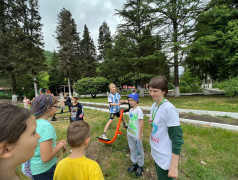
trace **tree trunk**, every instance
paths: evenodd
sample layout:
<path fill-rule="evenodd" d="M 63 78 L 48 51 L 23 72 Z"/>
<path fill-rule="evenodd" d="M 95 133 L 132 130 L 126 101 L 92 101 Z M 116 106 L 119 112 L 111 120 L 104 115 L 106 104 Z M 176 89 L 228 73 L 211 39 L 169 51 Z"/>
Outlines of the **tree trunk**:
<path fill-rule="evenodd" d="M 76 94 L 75 89 L 71 88 L 73 89 L 73 95 L 75 95 Z M 75 85 L 75 80 L 73 80 L 73 85 Z"/>
<path fill-rule="evenodd" d="M 69 96 L 72 97 L 71 93 L 71 89 L 69 77 L 67 78 L 68 80 L 68 86 L 69 92 Z"/>
<path fill-rule="evenodd" d="M 36 77 L 37 76 L 33 75 L 34 84 L 35 96 L 36 98 L 38 96 L 38 92 L 37 85 Z"/>
<path fill-rule="evenodd" d="M 94 93 L 90 93 L 92 98 L 96 98 L 96 95 L 98 94 Z"/>
<path fill-rule="evenodd" d="M 16 76 L 14 72 L 11 72 L 12 86 L 12 94 L 15 95 L 17 94 L 16 85 Z"/>
<path fill-rule="evenodd" d="M 173 8 L 172 8 L 174 20 L 173 21 L 173 44 L 174 42 L 173 46 L 174 60 L 174 79 L 175 93 L 175 97 L 179 97 L 180 96 L 179 83 L 179 77 L 178 60 L 178 44 L 177 46 L 178 38 L 178 27 L 176 11 L 176 7 L 177 1 L 175 0 L 173 2 Z"/>

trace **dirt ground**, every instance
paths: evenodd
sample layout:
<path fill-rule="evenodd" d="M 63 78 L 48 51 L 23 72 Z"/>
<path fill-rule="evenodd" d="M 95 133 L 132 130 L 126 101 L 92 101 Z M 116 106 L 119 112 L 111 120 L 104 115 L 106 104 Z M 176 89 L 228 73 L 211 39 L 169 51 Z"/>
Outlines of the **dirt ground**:
<path fill-rule="evenodd" d="M 86 156 L 87 157 L 98 162 L 99 163 L 105 164 L 107 163 L 103 161 L 108 161 L 107 155 L 106 157 L 105 154 L 111 154 L 112 152 L 112 147 L 110 147 L 106 146 L 98 141 L 93 141 L 87 149 L 85 154 Z M 157 178 L 156 171 L 154 170 L 152 171 L 148 169 L 144 169 L 143 175 L 142 179 L 151 180 L 156 180 Z M 150 152 L 145 152 L 145 159 L 151 159 L 151 161 L 153 161 L 152 156 L 151 158 Z M 124 151 L 129 155 L 129 149 L 125 149 Z M 108 174 L 106 173 L 104 173 L 104 177 L 107 178 L 108 176 Z M 122 175 L 123 177 L 123 174 Z"/>

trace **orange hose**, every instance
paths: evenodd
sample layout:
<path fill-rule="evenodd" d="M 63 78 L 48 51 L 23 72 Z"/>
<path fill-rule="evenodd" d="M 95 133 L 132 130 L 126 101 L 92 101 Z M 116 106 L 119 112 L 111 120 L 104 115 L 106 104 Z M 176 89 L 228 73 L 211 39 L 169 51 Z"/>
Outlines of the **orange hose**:
<path fill-rule="evenodd" d="M 105 143 L 105 144 L 109 144 L 113 143 L 116 139 L 118 135 L 118 134 L 122 134 L 121 130 L 120 132 L 119 130 L 122 118 L 123 118 L 123 110 L 119 111 L 121 112 L 120 115 L 117 126 L 116 131 L 112 140 L 108 141 L 102 140 L 103 139 L 98 139 L 99 141 Z"/>

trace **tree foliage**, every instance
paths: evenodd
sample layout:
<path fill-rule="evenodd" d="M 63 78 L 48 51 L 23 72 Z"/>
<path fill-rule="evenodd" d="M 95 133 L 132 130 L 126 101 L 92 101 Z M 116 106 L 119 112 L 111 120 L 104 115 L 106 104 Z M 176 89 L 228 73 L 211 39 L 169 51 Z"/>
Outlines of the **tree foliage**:
<path fill-rule="evenodd" d="M 196 27 L 197 32 L 194 36 L 195 40 L 190 47 L 190 52 L 187 57 L 186 61 L 192 71 L 198 75 L 201 79 L 205 78 L 209 72 L 213 79 L 220 81 L 227 79 L 230 77 L 236 77 L 238 73 L 238 15 L 238 11 L 235 4 L 235 1 L 216 1 L 212 0 L 208 6 L 207 10 L 202 13 L 198 18 L 198 23 Z"/>
<path fill-rule="evenodd" d="M 111 81 L 121 85 L 124 84 L 135 85 L 139 84 L 143 87 L 149 80 L 156 75 L 165 75 L 169 76 L 169 67 L 167 66 L 166 59 L 165 55 L 161 51 L 161 40 L 159 36 L 153 35 L 153 26 L 151 23 L 151 9 L 148 2 L 144 0 L 138 1 L 132 0 L 128 0 L 124 5 L 122 10 L 116 10 L 116 14 L 123 18 L 123 23 L 118 25 L 117 33 L 113 40 L 113 46 L 106 51 L 106 55 L 104 61 L 100 66 L 100 75 L 101 75 L 107 78 Z"/>
<path fill-rule="evenodd" d="M 217 85 L 220 89 L 224 91 L 224 94 L 228 97 L 233 99 L 237 97 L 238 97 L 238 77 L 234 77 L 236 78 L 231 78 L 222 82 Z"/>
<path fill-rule="evenodd" d="M 112 44 L 112 39 L 110 30 L 106 22 L 104 21 L 102 25 L 100 26 L 99 30 L 98 47 L 99 52 L 98 59 L 99 60 L 103 61 L 105 57 L 107 49 L 111 48 Z"/>
<path fill-rule="evenodd" d="M 107 79 L 102 77 L 97 77 L 95 78 L 84 78 L 77 81 L 74 86 L 75 91 L 79 94 L 91 94 L 91 95 L 94 99 L 98 93 L 102 93 L 107 91 L 108 87 L 108 83 L 109 84 Z"/>
<path fill-rule="evenodd" d="M 158 28 L 158 34 L 161 36 L 164 43 L 164 48 L 168 53 L 170 57 L 170 63 L 173 67 L 174 71 L 175 96 L 179 96 L 179 70 L 178 68 L 182 63 L 184 59 L 184 51 L 186 46 L 190 43 L 191 37 L 194 31 L 194 26 L 196 22 L 197 15 L 200 13 L 203 8 L 202 0 L 191 0 L 187 1 L 181 0 L 162 0 L 158 1 L 153 1 L 154 6 L 154 14 L 157 18 L 154 22 Z"/>
<path fill-rule="evenodd" d="M 38 72 L 45 68 L 45 59 L 42 48 L 43 46 L 41 33 L 41 29 L 42 25 L 40 22 L 41 18 L 38 11 L 38 0 L 31 0 L 27 1 L 17 0 L 1 0 L 0 24 L 0 43 L 1 47 L 0 54 L 1 71 L 7 71 L 11 75 L 13 92 L 15 95 L 17 92 L 17 78 L 24 73 L 32 73 L 35 77 Z"/>
<path fill-rule="evenodd" d="M 64 84 L 64 79 L 61 73 L 59 73 L 59 65 L 58 54 L 55 52 L 54 52 L 52 57 L 49 62 L 48 75 L 49 73 L 49 84 L 48 84 L 50 91 L 55 93 L 56 95 L 56 90 L 59 86 L 60 85 Z"/>
<path fill-rule="evenodd" d="M 82 39 L 82 40 L 80 43 L 80 53 L 82 65 L 80 68 L 81 77 L 83 78 L 88 77 L 95 77 L 96 75 L 96 49 L 93 40 L 90 36 L 90 33 L 85 23 Z"/>
<path fill-rule="evenodd" d="M 79 34 L 77 31 L 77 27 L 70 11 L 63 8 L 59 14 L 58 17 L 58 24 L 56 30 L 56 38 L 59 44 L 59 54 L 58 52 L 59 67 L 60 71 L 64 77 L 74 79 L 76 75 L 74 74 L 76 73 L 79 66 L 80 59 L 79 52 L 79 45 L 80 41 Z"/>

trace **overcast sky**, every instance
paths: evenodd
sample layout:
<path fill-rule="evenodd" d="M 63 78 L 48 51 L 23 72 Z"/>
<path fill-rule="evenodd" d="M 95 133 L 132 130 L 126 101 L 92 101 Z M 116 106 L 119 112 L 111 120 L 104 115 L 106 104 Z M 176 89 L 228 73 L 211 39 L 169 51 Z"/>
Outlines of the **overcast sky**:
<path fill-rule="evenodd" d="M 127 0 L 39 0 L 39 8 L 40 16 L 42 17 L 41 22 L 43 25 L 42 29 L 44 40 L 45 45 L 44 49 L 50 51 L 57 50 L 58 44 L 54 37 L 58 20 L 57 19 L 58 15 L 63 8 L 71 12 L 72 16 L 76 23 L 78 32 L 80 33 L 80 37 L 82 37 L 83 29 L 85 23 L 89 29 L 91 36 L 94 42 L 95 46 L 97 46 L 97 41 L 99 32 L 99 28 L 105 20 L 110 29 L 112 35 L 114 34 L 117 26 L 120 22 L 120 18 L 114 14 L 116 9 L 121 10 L 123 5 Z"/>

